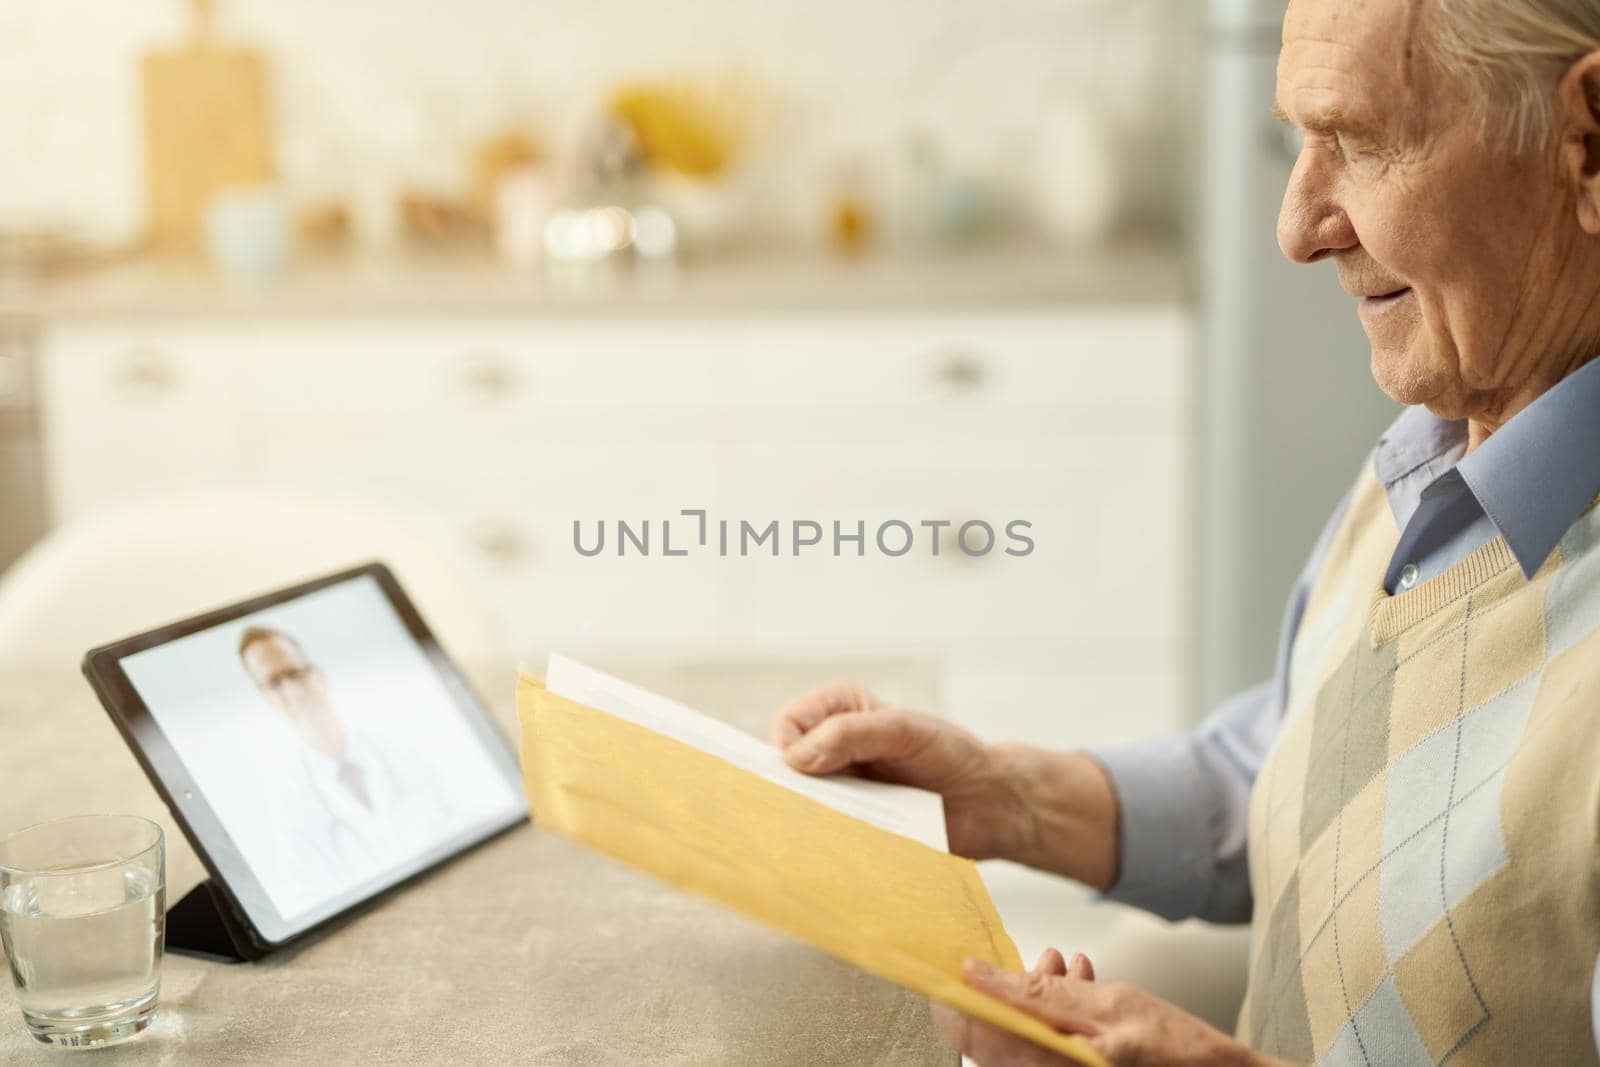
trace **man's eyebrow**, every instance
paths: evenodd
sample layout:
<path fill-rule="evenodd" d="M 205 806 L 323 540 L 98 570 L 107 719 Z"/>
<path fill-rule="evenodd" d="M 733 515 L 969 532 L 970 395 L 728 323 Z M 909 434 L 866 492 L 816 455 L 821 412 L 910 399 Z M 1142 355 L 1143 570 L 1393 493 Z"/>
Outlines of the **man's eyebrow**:
<path fill-rule="evenodd" d="M 1281 122 L 1319 134 L 1328 134 L 1353 131 L 1354 125 L 1346 110 L 1337 105 L 1330 105 L 1318 108 L 1303 116 L 1298 122 L 1291 118 L 1278 102 L 1274 102 L 1270 113 Z"/>

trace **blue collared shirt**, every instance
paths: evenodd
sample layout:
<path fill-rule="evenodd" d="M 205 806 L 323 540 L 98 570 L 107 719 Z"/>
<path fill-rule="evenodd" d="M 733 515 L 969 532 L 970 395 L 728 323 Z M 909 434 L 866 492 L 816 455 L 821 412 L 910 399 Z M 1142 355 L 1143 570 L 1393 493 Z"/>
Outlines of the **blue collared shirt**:
<path fill-rule="evenodd" d="M 1420 407 L 1408 408 L 1380 439 L 1372 461 L 1401 535 L 1384 578 L 1388 592 L 1402 591 L 1434 576 L 1501 534 L 1526 575 L 1535 573 L 1600 488 L 1600 358 L 1595 358 L 1547 391 L 1467 455 L 1467 423 L 1440 419 Z M 1094 754 L 1111 776 L 1121 805 L 1120 880 L 1107 895 L 1172 919 L 1194 916 L 1220 922 L 1248 922 L 1252 913 L 1246 849 L 1247 798 L 1286 708 L 1289 657 L 1312 586 L 1349 504 L 1348 497 L 1337 506 L 1290 595 L 1279 640 L 1274 678 L 1225 701 L 1195 732 Z M 1600 970 L 1598 966 L 1594 990 L 1596 1029 L 1600 1036 Z"/>

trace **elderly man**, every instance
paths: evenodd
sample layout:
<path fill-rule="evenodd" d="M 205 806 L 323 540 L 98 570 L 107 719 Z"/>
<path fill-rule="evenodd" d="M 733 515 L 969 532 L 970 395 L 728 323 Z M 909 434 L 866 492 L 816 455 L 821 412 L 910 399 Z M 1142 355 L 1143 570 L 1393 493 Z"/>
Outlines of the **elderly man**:
<path fill-rule="evenodd" d="M 969 964 L 968 981 L 1065 1031 L 1084 1034 L 1112 1063 L 1568 1063 L 1595 1060 L 1600 1002 L 1600 558 L 1600 312 L 1600 0 L 1292 0 L 1285 21 L 1275 107 L 1305 138 L 1281 211 L 1280 245 L 1298 263 L 1332 259 L 1368 334 L 1377 384 L 1409 407 L 1385 435 L 1330 520 L 1289 600 L 1274 679 L 1225 703 L 1193 734 L 1094 755 L 988 745 L 954 727 L 835 685 L 781 712 L 773 732 L 792 766 L 818 774 L 853 766 L 944 794 L 951 849 L 972 857 L 1004 857 L 1061 873 L 1164 915 L 1254 922 L 1250 983 L 1235 1040 L 1136 988 L 1095 982 L 1089 961 L 1048 952 L 1030 976 Z M 940 1010 L 951 1040 L 985 1067 L 1060 1061 L 983 1023 Z"/>

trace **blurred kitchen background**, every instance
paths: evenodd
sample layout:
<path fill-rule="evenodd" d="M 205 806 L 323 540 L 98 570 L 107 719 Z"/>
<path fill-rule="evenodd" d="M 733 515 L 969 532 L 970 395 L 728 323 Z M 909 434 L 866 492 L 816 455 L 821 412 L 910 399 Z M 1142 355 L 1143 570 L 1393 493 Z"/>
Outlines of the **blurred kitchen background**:
<path fill-rule="evenodd" d="M 1272 230 L 1295 145 L 1269 116 L 1281 0 L 872 0 L 514 2 L 58 0 L 0 6 L 0 589 L 50 546 L 134 512 L 180 515 L 176 501 L 357 507 L 429 539 L 488 608 L 506 658 L 536 665 L 554 647 L 680 684 L 692 665 L 752 725 L 786 689 L 852 671 L 992 736 L 1078 745 L 1134 739 L 1192 724 L 1214 700 L 1269 671 L 1279 609 L 1313 537 L 1392 411 L 1368 379 L 1365 338 L 1329 270 L 1282 263 Z M 774 557 L 579 557 L 572 521 L 665 519 L 697 506 L 733 520 L 1029 519 L 1039 547 L 1032 556 Z M 285 521 L 273 540 L 290 571 L 322 534 Z M 229 540 L 196 551 L 197 574 L 265 549 Z M 159 624 L 137 601 L 100 620 L 103 629 Z"/>

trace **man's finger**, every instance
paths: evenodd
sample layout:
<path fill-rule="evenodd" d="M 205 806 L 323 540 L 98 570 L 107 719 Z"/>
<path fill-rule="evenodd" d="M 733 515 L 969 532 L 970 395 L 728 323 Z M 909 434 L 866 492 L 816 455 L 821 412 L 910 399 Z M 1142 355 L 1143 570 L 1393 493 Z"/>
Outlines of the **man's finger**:
<path fill-rule="evenodd" d="M 840 682 L 823 686 L 792 702 L 779 711 L 768 730 L 768 741 L 784 750 L 821 722 L 833 715 L 845 712 L 867 710 L 874 706 L 874 699 L 865 689 L 852 683 Z"/>
<path fill-rule="evenodd" d="M 963 967 L 963 975 L 969 985 L 1035 1016 L 1064 1032 L 1093 1035 L 1100 1030 L 1096 1022 L 1100 989 L 1095 983 L 1077 981 L 1062 975 L 1017 972 L 998 968 L 982 959 L 968 959 Z"/>
<path fill-rule="evenodd" d="M 945 1005 L 933 1001 L 931 1010 L 935 1024 L 958 1051 L 982 1067 L 1060 1067 L 1070 1061 L 1053 1052 L 983 1021 L 972 1018 Z"/>
<path fill-rule="evenodd" d="M 903 713 L 887 711 L 861 715 L 841 714 L 826 719 L 784 750 L 784 756 L 791 766 L 810 774 L 829 774 L 855 764 L 900 757 L 908 753 L 915 739 L 915 727 L 910 717 Z"/>
<path fill-rule="evenodd" d="M 1061 976 L 1067 975 L 1069 971 L 1067 964 L 1058 950 L 1054 948 L 1047 948 L 1036 964 L 1031 973 L 1048 975 Z M 1074 957 L 1074 962 L 1082 958 L 1081 954 Z"/>
<path fill-rule="evenodd" d="M 1071 960 L 1067 963 L 1065 971 L 1066 976 L 1082 981 L 1091 982 L 1095 980 L 1095 972 L 1091 961 L 1081 953 L 1075 953 Z"/>

